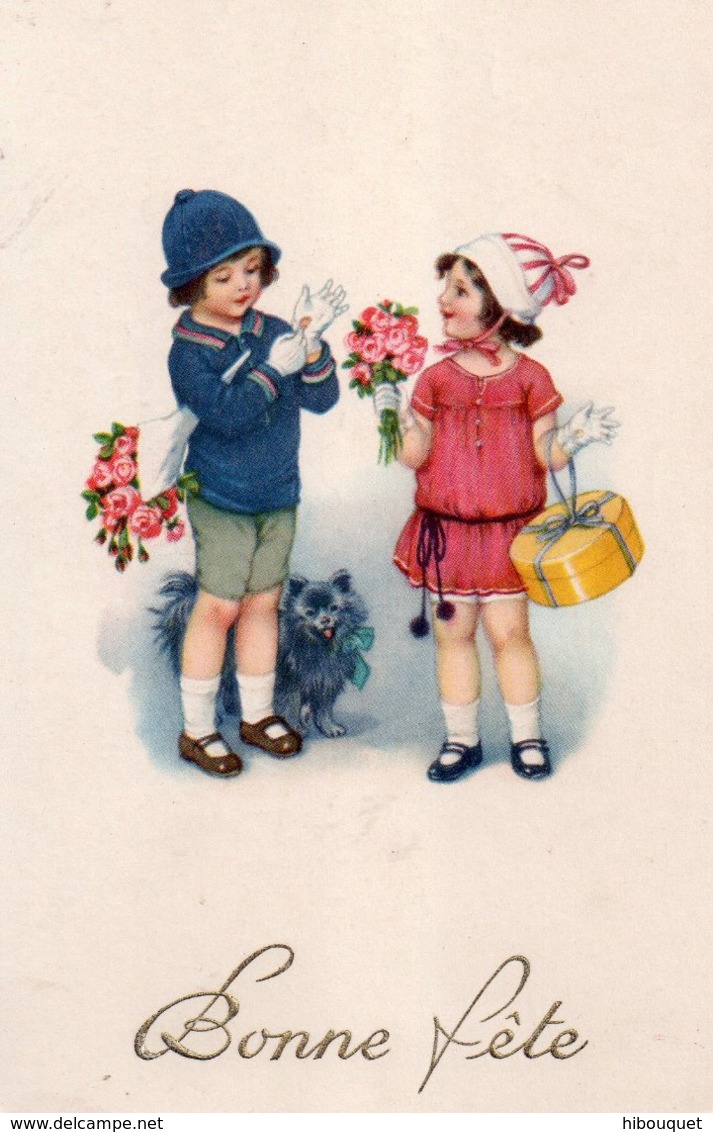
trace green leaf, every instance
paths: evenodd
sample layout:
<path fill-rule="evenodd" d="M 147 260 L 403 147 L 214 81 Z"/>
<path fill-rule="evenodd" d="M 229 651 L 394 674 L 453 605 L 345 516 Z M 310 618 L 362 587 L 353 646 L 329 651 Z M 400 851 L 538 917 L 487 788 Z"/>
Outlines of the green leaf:
<path fill-rule="evenodd" d="M 99 458 L 103 460 L 107 461 L 112 458 L 114 447 L 114 443 L 112 439 L 111 443 L 106 444 L 100 449 L 99 454 Z"/>
<path fill-rule="evenodd" d="M 361 400 L 362 399 L 367 396 L 371 396 L 373 392 L 370 388 L 363 385 L 356 380 L 352 380 L 349 385 L 349 388 L 356 389 L 357 394 Z"/>
<path fill-rule="evenodd" d="M 342 369 L 349 369 L 354 368 L 358 361 L 354 354 L 350 354 L 348 358 L 342 363 Z"/>
<path fill-rule="evenodd" d="M 101 497 L 98 493 L 90 489 L 86 489 L 81 492 L 81 497 L 90 502 L 94 501 L 98 503 Z"/>
<path fill-rule="evenodd" d="M 108 443 L 112 442 L 113 438 L 112 434 L 100 432 L 93 434 L 93 439 L 99 444 L 104 445 Z"/>
<path fill-rule="evenodd" d="M 416 316 L 419 311 L 418 307 L 413 306 L 404 309 L 403 314 L 409 316 Z"/>
<path fill-rule="evenodd" d="M 93 520 L 99 515 L 100 509 L 96 503 L 92 501 L 87 508 L 85 513 L 88 520 Z"/>
<path fill-rule="evenodd" d="M 112 422 L 112 433 L 115 438 L 124 434 L 126 430 L 124 425 L 118 422 Z"/>
<path fill-rule="evenodd" d="M 184 491 L 194 495 L 200 493 L 200 483 L 196 472 L 189 471 L 182 474 L 176 482 L 176 486 Z"/>

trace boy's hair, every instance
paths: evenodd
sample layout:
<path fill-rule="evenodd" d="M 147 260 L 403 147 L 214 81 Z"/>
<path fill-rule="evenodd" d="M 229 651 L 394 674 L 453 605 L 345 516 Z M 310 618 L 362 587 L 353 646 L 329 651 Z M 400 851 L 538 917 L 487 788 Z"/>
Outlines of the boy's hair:
<path fill-rule="evenodd" d="M 440 279 L 460 260 L 463 264 L 472 282 L 483 293 L 484 301 L 482 319 L 486 326 L 494 325 L 505 312 L 495 297 L 484 276 L 476 264 L 464 257 L 453 253 L 446 253 L 438 258 L 435 265 Z M 537 326 L 521 323 L 507 316 L 497 332 L 502 340 L 526 347 L 532 345 L 542 337 L 542 332 Z"/>
<path fill-rule="evenodd" d="M 191 306 L 203 297 L 205 293 L 205 281 L 208 273 L 223 263 L 232 263 L 255 251 L 259 251 L 261 256 L 260 269 L 260 281 L 263 288 L 268 286 L 278 278 L 279 274 L 268 249 L 261 244 L 241 250 L 214 265 L 199 276 L 176 288 L 170 290 L 168 296 L 169 303 L 172 307 Z"/>

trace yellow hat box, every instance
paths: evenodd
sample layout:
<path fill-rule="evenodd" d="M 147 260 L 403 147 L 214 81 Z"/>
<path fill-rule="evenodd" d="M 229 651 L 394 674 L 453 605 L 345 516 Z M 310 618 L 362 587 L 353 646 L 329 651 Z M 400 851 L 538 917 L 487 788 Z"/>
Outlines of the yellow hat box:
<path fill-rule="evenodd" d="M 511 544 L 510 557 L 533 601 L 544 606 L 555 607 L 576 605 L 606 594 L 630 578 L 644 554 L 644 544 L 629 505 L 622 496 L 609 491 L 592 491 L 577 495 L 572 464 L 570 465 L 573 493 L 567 500 L 554 481 L 561 501 L 548 507 L 525 526 Z"/>

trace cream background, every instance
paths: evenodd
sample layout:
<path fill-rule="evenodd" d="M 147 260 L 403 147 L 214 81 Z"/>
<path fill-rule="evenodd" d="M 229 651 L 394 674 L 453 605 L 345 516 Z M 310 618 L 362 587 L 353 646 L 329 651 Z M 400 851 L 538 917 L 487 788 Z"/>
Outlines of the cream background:
<path fill-rule="evenodd" d="M 710 373 L 708 216 L 710 4 L 624 3 L 287 3 L 4 0 L 2 175 L 4 586 L 4 1016 L 9 1035 L 0 1070 L 3 1108 L 24 1111 L 700 1111 L 710 1108 L 707 1062 L 710 919 L 707 824 L 710 672 L 709 532 Z M 119 578 L 94 546 L 77 497 L 92 457 L 91 433 L 114 419 L 134 421 L 172 408 L 164 361 L 172 317 L 161 284 L 160 224 L 177 188 L 218 187 L 241 198 L 285 251 L 279 284 L 266 295 L 265 308 L 287 314 L 301 284 L 335 274 L 348 288 L 354 312 L 383 295 L 421 306 L 426 334 L 437 340 L 432 263 L 438 253 L 485 230 L 516 229 L 593 260 L 574 302 L 545 316 L 541 356 L 570 400 L 613 401 L 625 426 L 615 448 L 580 461 L 587 487 L 616 485 L 630 499 L 648 546 L 644 565 L 632 582 L 576 620 L 543 630 L 545 648 L 564 655 L 562 679 L 577 682 L 577 657 L 610 634 L 607 680 L 583 739 L 548 783 L 529 788 L 502 761 L 451 789 L 435 789 L 423 776 L 437 730 L 429 644 L 416 651 L 387 628 L 380 648 L 404 648 L 404 682 L 389 696 L 374 652 L 376 697 L 349 700 L 350 720 L 368 717 L 363 737 L 314 745 L 307 757 L 285 767 L 256 758 L 236 783 L 215 782 L 178 767 L 147 717 L 165 715 L 171 691 L 158 678 L 153 702 L 142 696 L 129 630 L 161 570 L 176 564 L 175 552 Z M 374 418 L 346 391 L 338 409 L 304 428 L 305 514 L 295 563 L 316 576 L 348 561 L 365 570 L 383 557 L 383 588 L 369 595 L 376 621 L 406 597 L 386 563 L 409 502 L 411 482 L 401 469 L 376 469 Z M 292 970 L 274 983 L 244 988 L 235 1037 L 257 1027 L 392 1031 L 391 1054 L 377 1062 L 241 1061 L 234 1047 L 212 1063 L 137 1060 L 131 1044 L 139 1024 L 160 1005 L 191 991 L 216 988 L 247 953 L 280 941 L 298 953 Z M 572 1061 L 465 1061 L 449 1052 L 420 1098 L 416 1091 L 429 1064 L 432 1014 L 454 1023 L 496 965 L 518 951 L 533 962 L 523 1013 L 533 1025 L 554 1000 L 590 1046 Z M 429 742 L 379 747 L 378 719 L 402 711 L 406 735 L 421 710 Z"/>

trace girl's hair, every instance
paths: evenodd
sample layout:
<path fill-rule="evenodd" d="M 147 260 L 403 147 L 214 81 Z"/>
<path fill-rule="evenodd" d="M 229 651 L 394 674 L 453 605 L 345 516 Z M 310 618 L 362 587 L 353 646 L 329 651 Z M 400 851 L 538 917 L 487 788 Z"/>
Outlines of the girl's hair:
<path fill-rule="evenodd" d="M 454 253 L 446 253 L 438 258 L 435 265 L 440 279 L 460 260 L 463 264 L 472 282 L 483 294 L 484 300 L 482 319 L 486 326 L 494 325 L 504 312 L 479 268 L 470 260 Z M 502 341 L 512 342 L 523 347 L 531 346 L 542 337 L 542 332 L 537 326 L 521 323 L 507 316 L 497 332 Z"/>
<path fill-rule="evenodd" d="M 263 288 L 268 286 L 278 278 L 279 273 L 272 260 L 269 250 L 261 244 L 241 250 L 221 261 L 199 276 L 176 288 L 169 291 L 168 298 L 169 303 L 172 307 L 191 306 L 205 296 L 205 281 L 209 272 L 224 263 L 232 263 L 255 251 L 260 251 L 260 281 Z"/>

